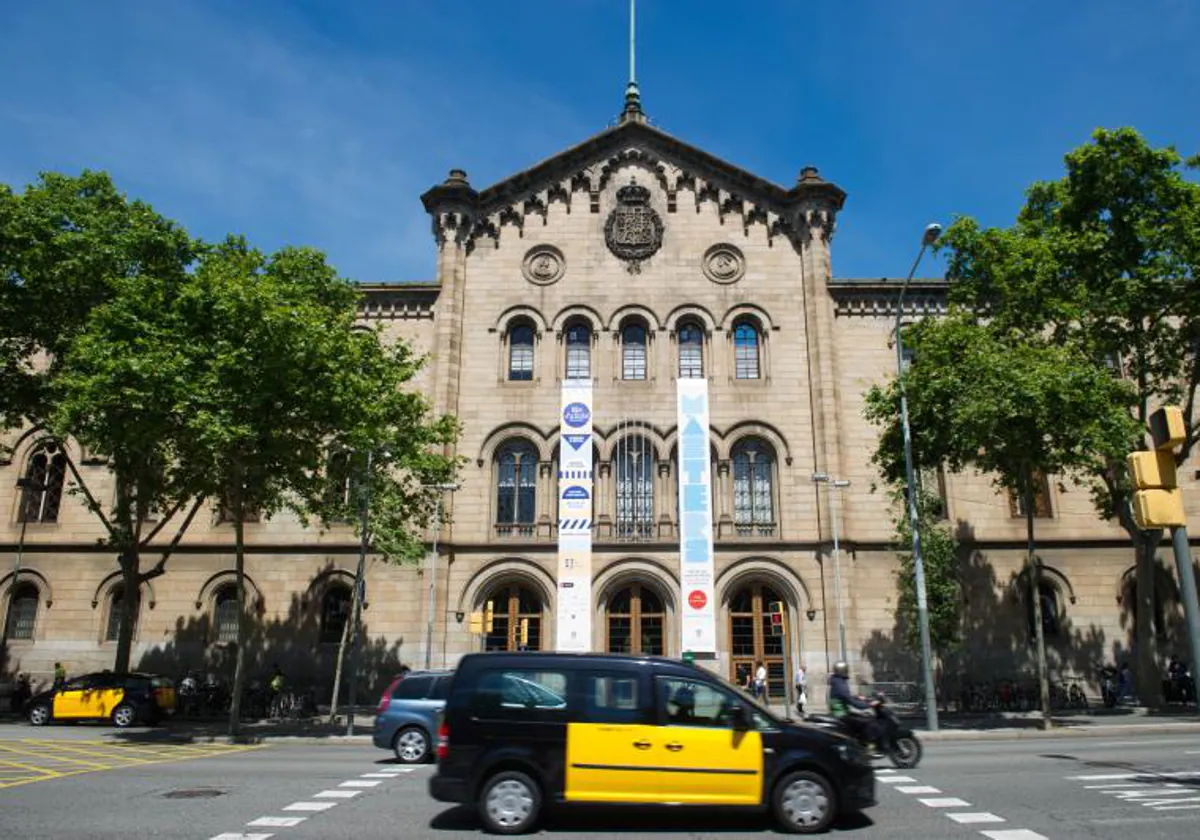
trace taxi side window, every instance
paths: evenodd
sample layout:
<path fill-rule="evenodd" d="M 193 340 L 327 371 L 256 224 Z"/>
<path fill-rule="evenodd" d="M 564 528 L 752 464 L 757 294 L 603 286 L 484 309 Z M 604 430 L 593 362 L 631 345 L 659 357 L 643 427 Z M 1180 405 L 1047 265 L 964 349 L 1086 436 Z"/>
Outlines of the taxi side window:
<path fill-rule="evenodd" d="M 742 704 L 735 694 L 702 681 L 680 678 L 658 677 L 657 682 L 659 721 L 666 725 L 678 725 L 719 728 L 733 728 L 733 709 Z"/>
<path fill-rule="evenodd" d="M 61 690 L 67 691 L 93 690 L 96 686 L 96 681 L 94 677 L 89 675 L 75 678 L 65 683 Z"/>
<path fill-rule="evenodd" d="M 562 672 L 540 671 L 520 669 L 482 671 L 475 693 L 472 697 L 472 714 L 479 719 L 523 721 L 528 722 L 564 722 L 567 718 L 567 675 Z"/>
<path fill-rule="evenodd" d="M 580 722 L 620 724 L 648 724 L 652 722 L 648 713 L 647 704 L 639 702 L 641 698 L 638 675 L 626 672 L 589 672 L 582 675 Z"/>

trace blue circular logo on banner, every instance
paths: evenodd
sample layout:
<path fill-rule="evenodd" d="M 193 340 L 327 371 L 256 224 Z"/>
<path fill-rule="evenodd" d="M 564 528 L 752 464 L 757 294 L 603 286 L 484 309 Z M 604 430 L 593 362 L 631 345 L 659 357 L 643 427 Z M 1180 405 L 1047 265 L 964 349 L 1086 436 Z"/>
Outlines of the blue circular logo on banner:
<path fill-rule="evenodd" d="M 576 428 L 580 427 L 587 423 L 590 418 L 590 413 L 588 408 L 584 403 L 576 402 L 567 405 L 564 409 L 563 414 L 563 418 L 567 425 Z"/>
<path fill-rule="evenodd" d="M 569 500 L 585 500 L 589 498 L 589 493 L 585 488 L 578 486 L 572 486 L 567 488 L 563 492 L 563 498 Z"/>

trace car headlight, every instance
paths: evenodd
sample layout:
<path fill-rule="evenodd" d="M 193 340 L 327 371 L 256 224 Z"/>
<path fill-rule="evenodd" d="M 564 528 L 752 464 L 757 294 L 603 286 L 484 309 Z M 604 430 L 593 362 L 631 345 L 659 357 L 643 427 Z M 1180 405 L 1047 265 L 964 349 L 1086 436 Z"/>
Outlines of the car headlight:
<path fill-rule="evenodd" d="M 865 758 L 865 752 L 855 744 L 849 743 L 840 743 L 835 745 L 835 749 L 840 757 L 849 763 L 860 764 L 866 763 Z"/>

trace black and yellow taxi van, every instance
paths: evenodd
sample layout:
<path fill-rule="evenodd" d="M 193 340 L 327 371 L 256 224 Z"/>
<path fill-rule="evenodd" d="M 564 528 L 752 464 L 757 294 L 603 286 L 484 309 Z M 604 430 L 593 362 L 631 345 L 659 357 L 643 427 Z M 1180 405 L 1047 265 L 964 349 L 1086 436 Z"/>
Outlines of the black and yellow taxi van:
<path fill-rule="evenodd" d="M 151 724 L 175 713 L 177 700 L 174 682 L 168 678 L 150 674 L 101 672 L 76 677 L 59 686 L 34 695 L 25 704 L 24 713 L 32 725 L 41 726 L 56 721 L 106 720 L 123 729 L 139 722 Z"/>
<path fill-rule="evenodd" d="M 875 780 L 869 758 L 857 743 L 837 733 L 779 719 L 723 680 L 695 665 L 665 658 L 594 654 L 524 653 L 478 653 L 465 656 L 456 668 L 438 730 L 437 771 L 428 784 L 431 796 L 440 801 L 476 805 L 486 830 L 512 835 L 532 831 L 544 806 L 592 804 L 721 806 L 771 810 L 783 831 L 808 834 L 824 830 L 836 816 L 875 805 Z"/>

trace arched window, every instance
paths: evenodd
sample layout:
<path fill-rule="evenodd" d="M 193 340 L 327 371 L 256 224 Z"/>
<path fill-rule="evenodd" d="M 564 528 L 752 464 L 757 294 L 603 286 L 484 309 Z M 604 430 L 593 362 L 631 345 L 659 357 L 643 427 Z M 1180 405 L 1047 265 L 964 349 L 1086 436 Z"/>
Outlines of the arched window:
<path fill-rule="evenodd" d="M 319 639 L 321 643 L 340 643 L 352 609 L 352 592 L 350 588 L 340 584 L 328 586 L 321 600 L 320 633 Z"/>
<path fill-rule="evenodd" d="M 569 326 L 566 331 L 566 366 L 565 379 L 586 379 L 591 377 L 590 357 L 592 334 L 591 328 L 587 324 L 581 323 L 576 323 Z"/>
<path fill-rule="evenodd" d="M 510 530 L 515 526 L 532 526 L 536 517 L 536 492 L 538 453 L 532 445 L 525 441 L 514 441 L 504 445 L 498 453 L 496 486 L 497 500 L 497 525 Z"/>
<path fill-rule="evenodd" d="M 785 697 L 784 638 L 772 634 L 770 623 L 770 605 L 774 602 L 785 602 L 778 592 L 763 584 L 755 583 L 742 586 L 733 595 L 730 601 L 730 627 L 731 677 L 737 684 L 744 684 L 746 672 L 753 675 L 759 661 L 767 667 L 769 699 L 775 700 Z"/>
<path fill-rule="evenodd" d="M 516 584 L 510 584 L 494 589 L 487 599 L 492 604 L 493 618 L 492 629 L 485 638 L 485 651 L 542 650 L 542 628 L 543 606 L 541 599 L 532 588 Z"/>
<path fill-rule="evenodd" d="M 622 328 L 621 335 L 622 363 L 622 380 L 645 380 L 647 363 L 647 333 L 645 328 L 642 324 L 634 322 L 626 325 Z"/>
<path fill-rule="evenodd" d="M 616 478 L 616 533 L 619 538 L 650 538 L 654 532 L 654 486 L 653 479 L 655 454 L 653 448 L 643 436 L 628 436 L 617 441 L 613 454 Z"/>
<path fill-rule="evenodd" d="M 751 439 L 739 442 L 733 449 L 733 501 L 735 527 L 745 534 L 764 532 L 768 534 L 773 533 L 775 524 L 773 495 L 775 458 L 772 450 L 760 440 Z"/>
<path fill-rule="evenodd" d="M 1053 584 L 1043 579 L 1039 583 L 1038 587 L 1041 605 L 1043 636 L 1047 639 L 1053 639 L 1059 635 L 1061 627 L 1061 616 L 1058 590 Z M 1027 631 L 1031 643 L 1036 639 L 1035 630 L 1035 613 L 1033 603 L 1029 596 L 1029 583 L 1026 577 L 1024 585 L 1024 601 L 1026 609 Z"/>
<path fill-rule="evenodd" d="M 239 616 L 238 612 L 236 584 L 226 584 L 219 588 L 214 597 L 214 625 L 216 630 L 215 639 L 217 643 L 231 643 L 237 641 Z"/>
<path fill-rule="evenodd" d="M 680 326 L 677 335 L 679 358 L 679 378 L 704 378 L 703 356 L 704 334 L 702 328 L 694 322 L 687 322 Z"/>
<path fill-rule="evenodd" d="M 641 584 L 634 584 L 617 591 L 609 600 L 606 611 L 606 629 L 607 652 L 614 653 L 657 655 L 665 655 L 664 634 L 666 615 L 663 602 L 653 590 Z"/>
<path fill-rule="evenodd" d="M 6 619 L 6 635 L 9 640 L 33 640 L 38 610 L 39 591 L 33 583 L 20 583 L 11 590 Z"/>
<path fill-rule="evenodd" d="M 112 589 L 109 597 L 108 612 L 105 637 L 105 641 L 110 642 L 119 641 L 121 624 L 121 614 L 124 607 L 124 593 L 125 589 L 123 584 L 119 584 Z M 136 635 L 140 609 L 140 603 L 135 605 L 131 638 Z"/>
<path fill-rule="evenodd" d="M 533 326 L 527 323 L 521 322 L 510 327 L 508 333 L 508 380 L 513 381 L 529 381 L 533 379 L 534 363 L 534 350 L 535 332 Z"/>
<path fill-rule="evenodd" d="M 49 441 L 39 445 L 29 458 L 22 485 L 22 500 L 19 516 L 20 521 L 35 523 L 56 522 L 61 502 L 67 466 L 66 457 L 55 442 Z"/>
<path fill-rule="evenodd" d="M 734 328 L 735 360 L 735 379 L 760 379 L 760 336 L 758 328 L 749 320 L 738 321 Z"/>

